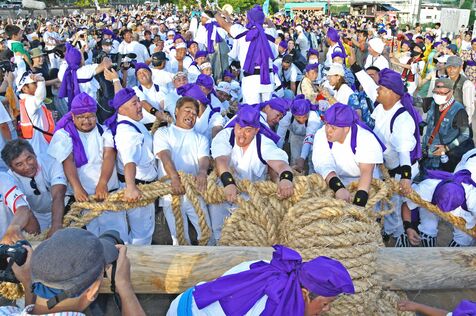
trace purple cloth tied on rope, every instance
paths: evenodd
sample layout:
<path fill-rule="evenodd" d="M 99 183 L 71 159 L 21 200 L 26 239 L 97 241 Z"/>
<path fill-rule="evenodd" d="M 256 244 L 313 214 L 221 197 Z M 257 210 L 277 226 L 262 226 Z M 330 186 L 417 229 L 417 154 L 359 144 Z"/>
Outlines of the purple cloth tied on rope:
<path fill-rule="evenodd" d="M 64 129 L 70 136 L 72 140 L 73 150 L 73 156 L 75 163 L 76 167 L 79 168 L 88 163 L 88 159 L 77 129 L 74 123 L 73 119 L 73 115 L 80 115 L 86 113 L 92 113 L 96 114 L 97 108 L 97 104 L 95 99 L 94 99 L 85 92 L 79 94 L 74 97 L 71 104 L 71 108 L 70 112 L 66 113 L 57 123 L 55 128 L 55 132 L 60 129 Z"/>
<path fill-rule="evenodd" d="M 213 281 L 196 286 L 193 295 L 198 308 L 202 309 L 218 300 L 226 315 L 231 316 L 245 315 L 264 295 L 269 296 L 261 316 L 282 315 L 304 315 L 305 305 L 301 287 L 305 288 L 317 295 L 327 297 L 333 297 L 343 293 L 354 294 L 355 292 L 351 277 L 346 269 L 339 261 L 326 257 L 318 257 L 308 262 L 303 263 L 300 254 L 293 250 L 281 245 L 274 245 L 273 257 L 270 263 L 260 261 L 250 265 L 250 270 L 235 274 L 223 276 Z"/>

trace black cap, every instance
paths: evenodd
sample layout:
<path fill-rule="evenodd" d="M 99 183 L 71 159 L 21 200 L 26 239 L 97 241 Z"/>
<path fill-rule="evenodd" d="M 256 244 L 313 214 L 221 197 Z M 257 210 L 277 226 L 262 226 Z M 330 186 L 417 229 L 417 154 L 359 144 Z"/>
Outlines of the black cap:
<path fill-rule="evenodd" d="M 161 60 L 170 60 L 165 56 L 167 55 L 163 52 L 157 52 L 152 55 L 152 59 Z"/>

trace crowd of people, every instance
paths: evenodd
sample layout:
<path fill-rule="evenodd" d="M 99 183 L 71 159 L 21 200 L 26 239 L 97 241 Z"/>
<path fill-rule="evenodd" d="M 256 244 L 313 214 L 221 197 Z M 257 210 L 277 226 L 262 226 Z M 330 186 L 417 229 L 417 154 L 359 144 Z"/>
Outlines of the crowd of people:
<path fill-rule="evenodd" d="M 183 221 L 191 223 L 199 240 L 201 233 L 198 214 L 186 194 L 179 172 L 194 175 L 198 192 L 206 191 L 209 172 L 216 172 L 227 202 L 208 206 L 202 198 L 198 199 L 211 232 L 210 246 L 218 244 L 225 219 L 236 209 L 237 196 L 249 197 L 237 190 L 236 180 L 276 181 L 278 198 L 286 199 L 294 194 L 293 175 L 319 173 L 338 198 L 365 208 L 372 179 L 382 179 L 380 164 L 400 183 L 400 193 L 391 197 L 394 213 L 384 216 L 382 238 L 398 247 L 436 247 L 438 234 L 438 216 L 404 198 L 413 189 L 425 200 L 465 220 L 467 230 L 476 226 L 476 157 L 472 125 L 476 99 L 476 38 L 471 38 L 472 30 L 464 28 L 443 35 L 440 23 L 424 30 L 419 24 L 402 26 L 396 18 L 385 17 L 374 21 L 354 16 L 331 17 L 315 11 L 296 13 L 292 19 L 284 14 L 267 15 L 259 5 L 242 14 L 202 7 L 181 11 L 171 4 L 160 6 L 135 6 L 89 15 L 79 12 L 66 17 L 24 17 L 3 20 L 0 26 L 0 151 L 0 234 L 3 245 L 23 239 L 23 233 L 48 232 L 46 244 L 75 239 L 67 253 L 78 255 L 82 246 L 97 243 L 94 237 L 114 229 L 126 244 L 151 245 L 157 212 L 164 212 L 173 245 L 179 245 L 171 195 L 180 195 Z M 207 289 L 211 286 L 223 287 L 239 279 L 224 278 L 186 292 L 171 306 L 170 315 L 181 315 L 184 307 L 198 315 L 202 308 L 217 315 L 241 308 L 244 312 L 289 315 L 289 308 L 307 316 L 325 310 L 339 293 L 352 294 L 354 290 L 348 273 L 339 262 L 320 257 L 303 265 L 298 253 L 278 245 L 271 263 L 247 264 L 226 274 L 243 271 L 252 282 L 259 273 L 277 273 L 269 265 L 291 270 L 309 268 L 309 275 L 292 286 L 303 288 L 288 307 L 280 300 L 267 301 L 258 285 L 254 284 L 252 304 L 227 299 L 232 294 L 225 291 L 213 296 Z M 135 203 L 143 198 L 138 184 L 149 184 L 166 176 L 173 192 L 156 203 L 122 211 L 105 211 L 80 230 L 63 229 L 63 219 L 73 202 L 102 201 L 112 192 L 124 189 L 124 202 Z M 68 282 L 48 282 L 47 269 L 34 276 L 33 293 L 42 298 L 35 312 L 44 312 L 52 298 L 70 300 L 79 312 L 97 293 L 100 283 L 78 284 L 74 291 L 62 286 Z M 127 280 L 128 263 L 123 247 L 118 247 L 123 269 L 123 294 L 133 308 L 139 308 Z M 476 239 L 455 227 L 450 247 L 474 246 Z M 340 277 L 331 280 L 314 273 L 320 268 Z M 44 268 L 53 256 L 45 254 L 37 259 Z M 188 225 L 184 225 L 186 242 L 194 244 Z M 348 185 L 357 181 L 358 191 L 351 195 Z M 400 309 L 417 309 L 416 304 L 406 303 Z M 333 283 L 324 290 L 316 285 L 324 282 Z"/>

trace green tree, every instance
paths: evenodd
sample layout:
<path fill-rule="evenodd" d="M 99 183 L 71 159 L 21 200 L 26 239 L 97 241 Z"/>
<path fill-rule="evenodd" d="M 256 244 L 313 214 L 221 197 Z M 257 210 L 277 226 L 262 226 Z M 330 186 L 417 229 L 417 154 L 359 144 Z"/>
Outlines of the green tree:
<path fill-rule="evenodd" d="M 84 7 L 95 7 L 95 3 L 94 0 L 77 0 L 74 4 L 75 6 Z M 109 3 L 109 1 L 107 0 L 98 0 L 98 4 L 101 6 L 110 4 Z"/>

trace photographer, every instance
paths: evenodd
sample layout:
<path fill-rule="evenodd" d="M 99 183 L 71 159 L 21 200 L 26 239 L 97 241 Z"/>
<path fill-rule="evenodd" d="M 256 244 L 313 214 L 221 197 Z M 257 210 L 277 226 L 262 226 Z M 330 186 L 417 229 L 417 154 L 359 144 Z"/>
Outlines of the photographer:
<path fill-rule="evenodd" d="M 28 252 L 26 261 L 22 266 L 13 265 L 13 270 L 17 279 L 23 284 L 26 293 L 32 293 L 37 297 L 33 305 L 33 297 L 26 296 L 25 301 L 29 305 L 23 311 L 19 308 L 7 307 L 0 307 L 0 313 L 7 313 L 11 315 L 65 315 L 67 311 L 80 316 L 97 297 L 104 277 L 105 268 L 108 276 L 114 280 L 116 291 L 121 301 L 122 308 L 122 315 L 132 315 L 141 316 L 145 314 L 132 288 L 130 272 L 130 262 L 127 256 L 127 248 L 123 245 L 114 245 L 118 242 L 115 235 L 98 238 L 88 231 L 76 228 L 68 228 L 59 231 L 51 238 L 41 243 L 34 251 L 29 246 L 24 246 Z M 111 264 L 116 266 L 116 271 L 112 274 Z"/>
<path fill-rule="evenodd" d="M 152 55 L 152 79 L 155 84 L 158 84 L 162 91 L 166 94 L 173 89 L 173 82 L 172 84 L 174 74 L 170 72 L 165 69 L 167 65 L 168 58 L 166 56 L 164 52 L 157 52 Z"/>

